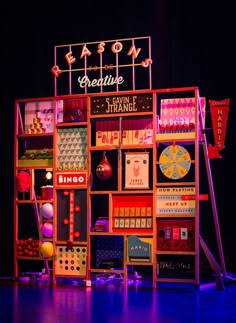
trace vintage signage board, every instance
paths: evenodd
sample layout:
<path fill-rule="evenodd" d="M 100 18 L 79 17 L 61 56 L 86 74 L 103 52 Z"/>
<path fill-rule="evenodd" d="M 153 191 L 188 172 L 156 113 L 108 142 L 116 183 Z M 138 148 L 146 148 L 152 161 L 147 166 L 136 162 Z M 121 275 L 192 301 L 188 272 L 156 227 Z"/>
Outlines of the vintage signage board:
<path fill-rule="evenodd" d="M 157 188 L 156 195 L 156 212 L 158 217 L 164 216 L 194 216 L 196 212 L 196 191 L 195 187 L 161 187 Z"/>
<path fill-rule="evenodd" d="M 152 94 L 148 93 L 146 94 L 126 95 L 106 96 L 92 97 L 91 100 L 91 112 L 90 110 L 91 115 L 96 115 L 107 114 L 111 115 L 120 114 L 129 114 L 141 112 L 152 112 L 153 108 L 152 100 L 153 102 Z"/>
<path fill-rule="evenodd" d="M 87 183 L 87 172 L 78 172 L 74 173 L 74 172 L 72 173 L 57 173 L 56 176 L 56 186 L 61 187 L 65 186 L 66 187 L 71 187 L 75 188 L 78 187 L 86 187 Z"/>
<path fill-rule="evenodd" d="M 214 138 L 215 143 L 214 146 L 210 144 L 208 146 L 208 150 L 209 158 L 222 158 L 221 154 L 219 152 L 225 148 L 225 141 L 227 125 L 229 109 L 230 101 L 229 97 L 228 99 L 218 101 L 214 100 L 209 100 L 210 110 L 212 122 Z"/>
<path fill-rule="evenodd" d="M 60 45 L 54 47 L 54 64 L 50 71 L 54 77 L 54 89 L 55 95 L 67 95 L 89 93 L 95 93 L 147 89 L 152 89 L 152 77 L 151 68 L 152 64 L 151 53 L 151 38 L 149 37 L 139 37 L 111 40 L 91 42 Z"/>

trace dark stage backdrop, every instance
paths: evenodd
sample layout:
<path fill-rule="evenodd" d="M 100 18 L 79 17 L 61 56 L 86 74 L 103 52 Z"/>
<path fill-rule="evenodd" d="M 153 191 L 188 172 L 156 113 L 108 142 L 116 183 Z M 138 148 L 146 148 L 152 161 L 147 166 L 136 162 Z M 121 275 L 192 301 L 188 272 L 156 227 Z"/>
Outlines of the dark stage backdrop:
<path fill-rule="evenodd" d="M 61 44 L 76 43 L 143 36 L 151 36 L 152 40 L 153 75 L 153 88 L 161 88 L 191 86 L 199 86 L 201 95 L 207 99 L 220 100 L 227 98 L 231 100 L 226 141 L 222 159 L 211 162 L 215 188 L 227 270 L 236 273 L 235 253 L 234 248 L 236 244 L 235 226 L 234 195 L 236 161 L 234 151 L 236 134 L 235 93 L 235 35 L 234 11 L 227 0 L 220 4 L 214 3 L 214 7 L 207 7 L 204 1 L 146 1 L 141 5 L 134 1 L 119 1 L 110 3 L 102 0 L 98 1 L 70 2 L 69 6 L 64 3 L 44 6 L 42 1 L 24 6 L 21 2 L 15 5 L 14 11 L 6 4 L 0 11 L 0 23 L 1 49 L 0 53 L 1 79 L 0 109 L 1 113 L 1 164 L 0 181 L 1 185 L 0 232 L 0 253 L 1 257 L 0 276 L 4 277 L 13 275 L 13 187 L 14 180 L 13 173 L 13 144 L 14 100 L 18 98 L 30 98 L 53 96 L 53 80 L 50 70 L 53 64 L 53 46 Z M 211 247 L 215 249 L 214 224 L 205 217 L 202 222 L 202 234 Z M 205 214 L 210 212 L 206 206 Z"/>

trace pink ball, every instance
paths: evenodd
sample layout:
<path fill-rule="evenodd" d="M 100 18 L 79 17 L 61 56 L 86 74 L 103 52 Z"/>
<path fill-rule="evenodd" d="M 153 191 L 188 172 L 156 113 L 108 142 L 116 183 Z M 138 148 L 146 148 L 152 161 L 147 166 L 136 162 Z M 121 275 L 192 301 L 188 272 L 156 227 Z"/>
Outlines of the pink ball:
<path fill-rule="evenodd" d="M 52 219 L 53 217 L 53 205 L 50 203 L 47 203 L 43 204 L 43 205 L 41 209 L 41 213 L 44 218 L 48 219 Z"/>
<path fill-rule="evenodd" d="M 53 237 L 53 227 L 52 223 L 47 222 L 43 224 L 42 227 L 42 234 L 44 237 L 48 237 L 49 238 Z"/>

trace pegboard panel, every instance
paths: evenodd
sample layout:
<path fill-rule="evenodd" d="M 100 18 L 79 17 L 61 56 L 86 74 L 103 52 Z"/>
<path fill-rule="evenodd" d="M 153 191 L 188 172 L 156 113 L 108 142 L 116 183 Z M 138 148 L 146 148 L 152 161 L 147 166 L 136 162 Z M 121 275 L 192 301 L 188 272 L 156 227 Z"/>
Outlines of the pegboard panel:
<path fill-rule="evenodd" d="M 67 248 L 67 246 L 57 246 L 56 249 L 55 273 L 57 275 L 70 276 L 86 276 L 87 251 L 87 247 L 83 246 L 75 246 L 70 249 Z"/>

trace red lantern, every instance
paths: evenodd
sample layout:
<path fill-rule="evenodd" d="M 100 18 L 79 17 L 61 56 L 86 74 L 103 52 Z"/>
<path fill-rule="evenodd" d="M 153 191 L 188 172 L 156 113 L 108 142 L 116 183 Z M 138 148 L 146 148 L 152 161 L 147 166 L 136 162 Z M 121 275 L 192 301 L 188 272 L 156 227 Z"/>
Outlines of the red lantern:
<path fill-rule="evenodd" d="M 112 174 L 112 168 L 106 156 L 106 152 L 103 152 L 103 159 L 99 164 L 96 169 L 96 175 L 97 175 L 99 179 L 104 181 L 110 178 Z"/>

